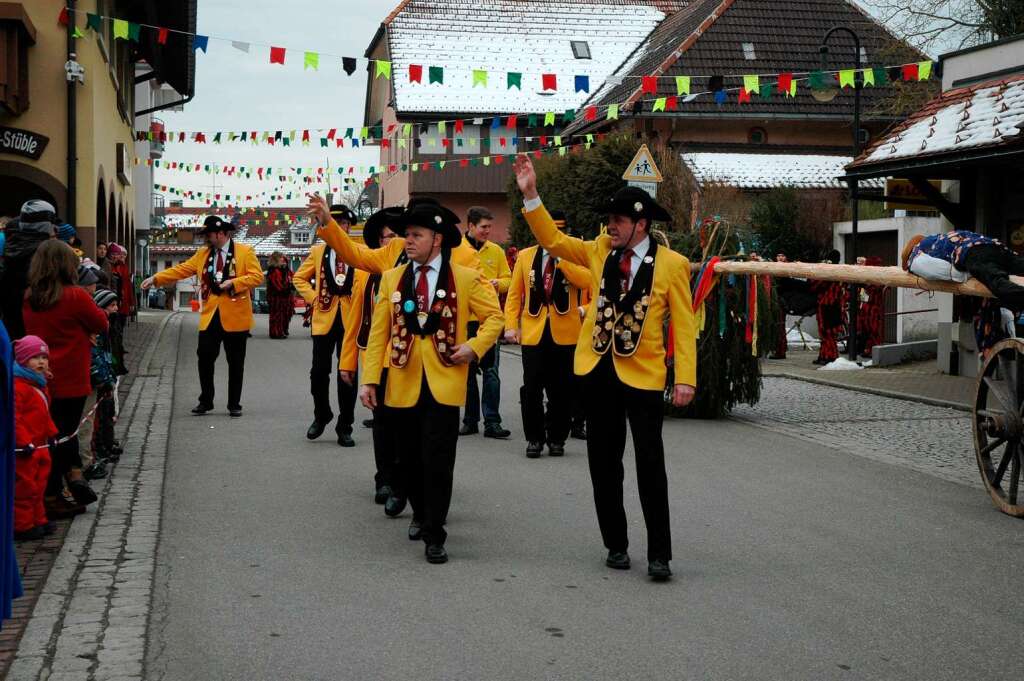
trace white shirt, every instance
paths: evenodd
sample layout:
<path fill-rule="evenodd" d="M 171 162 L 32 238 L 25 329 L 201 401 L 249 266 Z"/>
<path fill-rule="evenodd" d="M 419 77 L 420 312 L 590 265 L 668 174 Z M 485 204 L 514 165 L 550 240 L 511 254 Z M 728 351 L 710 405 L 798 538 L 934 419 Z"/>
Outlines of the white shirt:
<path fill-rule="evenodd" d="M 440 254 L 432 260 L 425 264 L 431 268 L 427 272 L 428 292 L 427 301 L 428 309 L 434 298 L 439 275 L 439 271 L 443 260 Z M 419 280 L 420 273 L 419 269 L 421 265 L 416 262 L 412 263 L 414 275 L 414 282 L 413 280 L 414 289 Z"/>
<path fill-rule="evenodd" d="M 329 258 L 329 275 L 334 276 L 337 272 L 337 253 L 331 248 Z M 342 271 L 347 273 L 347 268 L 346 264 L 342 261 Z"/>

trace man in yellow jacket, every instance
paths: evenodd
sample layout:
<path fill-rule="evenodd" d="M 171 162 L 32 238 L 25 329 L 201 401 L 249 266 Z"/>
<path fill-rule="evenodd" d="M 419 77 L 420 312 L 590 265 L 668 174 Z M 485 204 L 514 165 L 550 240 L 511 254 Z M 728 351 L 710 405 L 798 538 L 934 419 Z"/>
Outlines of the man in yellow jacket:
<path fill-rule="evenodd" d="M 580 308 L 582 291 L 589 291 L 593 282 L 589 269 L 560 259 L 537 245 L 523 249 L 519 252 L 505 304 L 505 340 L 522 345 L 523 385 L 520 391 L 522 417 L 527 444 L 526 457 L 538 459 L 546 442 L 551 456 L 562 456 L 570 427 L 573 374 L 573 355 L 581 328 Z M 545 418 L 545 392 L 547 396 L 547 418 Z"/>
<path fill-rule="evenodd" d="M 667 322 L 674 340 L 675 384 L 671 387 L 672 403 L 680 408 L 693 400 L 696 382 L 695 325 L 690 292 L 688 259 L 654 241 L 648 234 L 653 221 L 669 222 L 672 217 L 643 190 L 630 186 L 619 190 L 605 206 L 609 217 L 607 233 L 591 241 L 568 237 L 557 230 L 538 193 L 533 165 L 527 156 L 518 156 L 513 167 L 524 198 L 524 215 L 538 242 L 553 255 L 588 268 L 599 286 L 585 318 L 575 353 L 575 374 L 583 376 L 588 434 L 587 449 L 599 525 L 607 552 L 606 565 L 615 569 L 629 569 L 627 525 L 622 496 L 624 447 L 628 420 L 634 444 L 639 492 L 648 534 L 648 573 L 656 582 L 670 579 L 671 544 L 667 481 L 662 438 L 663 402 L 667 373 L 664 329 Z"/>
<path fill-rule="evenodd" d="M 313 343 L 310 376 L 310 390 L 314 403 L 314 418 L 306 433 L 308 439 L 313 440 L 319 437 L 334 417 L 330 400 L 330 383 L 332 374 L 336 374 L 338 410 L 338 420 L 335 428 L 338 444 L 344 447 L 354 447 L 352 432 L 356 394 L 355 382 L 345 383 L 339 374 L 338 367 L 345 335 L 353 331 L 356 324 L 352 315 L 354 286 L 357 280 L 365 278 L 366 274 L 347 264 L 335 251 L 325 244 L 316 244 L 294 275 L 293 282 L 297 291 L 312 309 L 311 330 Z M 331 206 L 330 215 L 346 233 L 357 218 L 348 207 L 341 205 Z"/>
<path fill-rule="evenodd" d="M 235 241 L 231 236 L 235 228 L 232 223 L 215 216 L 208 216 L 200 233 L 207 237 L 208 245 L 203 247 L 190 259 L 174 267 L 161 271 L 143 281 L 141 288 L 162 287 L 179 280 L 199 275 L 201 309 L 197 355 L 201 392 L 198 403 L 191 413 L 201 415 L 213 410 L 215 363 L 223 343 L 229 369 L 227 406 L 231 417 L 240 417 L 242 413 L 241 399 L 247 338 L 253 326 L 252 302 L 250 292 L 264 281 L 263 271 L 253 248 Z"/>
<path fill-rule="evenodd" d="M 468 379 L 466 405 L 460 435 L 478 434 L 482 403 L 485 437 L 504 439 L 512 433 L 503 427 L 500 412 L 500 399 L 499 348 L 495 345 L 478 363 L 471 366 Z M 473 206 L 467 212 L 466 242 L 479 253 L 481 277 L 494 287 L 499 297 L 507 292 L 511 281 L 511 273 L 504 250 L 494 242 L 488 241 L 493 224 L 493 214 L 485 207 Z M 475 319 L 471 319 L 469 327 L 470 338 L 476 334 L 479 324 Z M 482 389 L 478 391 L 476 376 L 478 368 L 482 376 Z"/>
<path fill-rule="evenodd" d="M 481 281 L 477 271 L 454 263 L 450 251 L 461 242 L 457 215 L 435 202 L 420 202 L 409 208 L 393 228 L 403 237 L 409 263 L 383 273 L 366 351 L 360 398 L 372 410 L 381 402 L 394 410 L 407 488 L 415 515 L 410 537 L 424 540 L 426 559 L 433 564 L 447 562 L 445 521 L 451 499 L 460 407 L 465 401 L 468 364 L 482 356 L 496 341 L 503 324 L 494 288 Z M 477 337 L 468 339 L 468 320 L 472 316 L 482 322 Z M 387 389 L 380 395 L 381 374 L 388 367 Z M 320 214 L 315 203 L 310 208 Z"/>

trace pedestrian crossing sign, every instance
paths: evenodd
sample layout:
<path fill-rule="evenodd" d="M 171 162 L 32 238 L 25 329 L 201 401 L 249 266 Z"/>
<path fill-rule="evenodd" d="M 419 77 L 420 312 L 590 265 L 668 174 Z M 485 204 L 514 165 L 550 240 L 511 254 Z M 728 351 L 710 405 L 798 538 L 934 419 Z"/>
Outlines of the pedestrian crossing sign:
<path fill-rule="evenodd" d="M 630 163 L 622 178 L 628 182 L 659 183 L 663 181 L 663 177 L 655 162 L 651 153 L 646 144 L 643 144 L 638 151 Z"/>

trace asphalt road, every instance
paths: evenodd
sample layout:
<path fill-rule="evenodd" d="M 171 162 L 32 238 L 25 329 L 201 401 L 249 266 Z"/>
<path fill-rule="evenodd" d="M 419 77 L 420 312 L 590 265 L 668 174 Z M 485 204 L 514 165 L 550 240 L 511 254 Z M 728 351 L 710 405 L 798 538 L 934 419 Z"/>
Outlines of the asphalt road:
<path fill-rule="evenodd" d="M 665 428 L 674 534 L 674 581 L 656 585 L 646 579 L 645 540 L 632 467 L 627 463 L 626 493 L 634 566 L 628 573 L 607 570 L 594 514 L 583 442 L 571 441 L 565 459 L 525 460 L 520 438 L 501 443 L 478 436 L 460 439 L 446 566 L 427 565 L 421 545 L 405 539 L 409 515 L 390 521 L 372 501 L 372 458 L 368 431 L 356 427 L 357 448 L 340 449 L 328 435 L 313 443 L 303 437 L 312 413 L 307 380 L 311 343 L 295 322 L 291 340 L 269 341 L 263 316 L 248 349 L 244 419 L 230 420 L 218 395 L 218 412 L 201 418 L 188 415 L 197 394 L 195 320 L 186 321 L 179 352 L 148 670 L 152 679 L 591 679 L 1019 679 L 1021 665 L 1023 524 L 994 511 L 981 490 L 733 421 L 667 423 Z M 503 353 L 503 413 L 506 425 L 520 436 L 518 355 Z M 223 385 L 227 365 L 217 365 Z"/>

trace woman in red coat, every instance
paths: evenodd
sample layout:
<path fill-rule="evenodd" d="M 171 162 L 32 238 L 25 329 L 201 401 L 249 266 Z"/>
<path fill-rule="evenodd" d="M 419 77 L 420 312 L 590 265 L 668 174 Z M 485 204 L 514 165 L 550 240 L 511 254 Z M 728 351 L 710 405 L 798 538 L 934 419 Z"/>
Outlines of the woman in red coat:
<path fill-rule="evenodd" d="M 29 292 L 24 302 L 23 311 L 26 332 L 40 337 L 49 346 L 50 366 L 53 378 L 49 386 L 52 399 L 50 410 L 60 436 L 72 436 L 78 430 L 87 396 L 91 393 L 90 370 L 92 335 L 107 331 L 108 319 L 85 290 L 77 286 L 77 259 L 70 247 L 60 241 L 52 240 L 41 245 L 33 257 L 29 270 Z M 79 454 L 77 437 L 72 437 L 51 450 L 52 466 L 46 490 L 48 515 L 53 518 L 70 516 L 84 511 L 84 506 L 94 502 L 97 497 L 82 475 L 82 464 Z M 67 502 L 62 493 L 65 482 L 75 500 L 74 504 Z"/>

